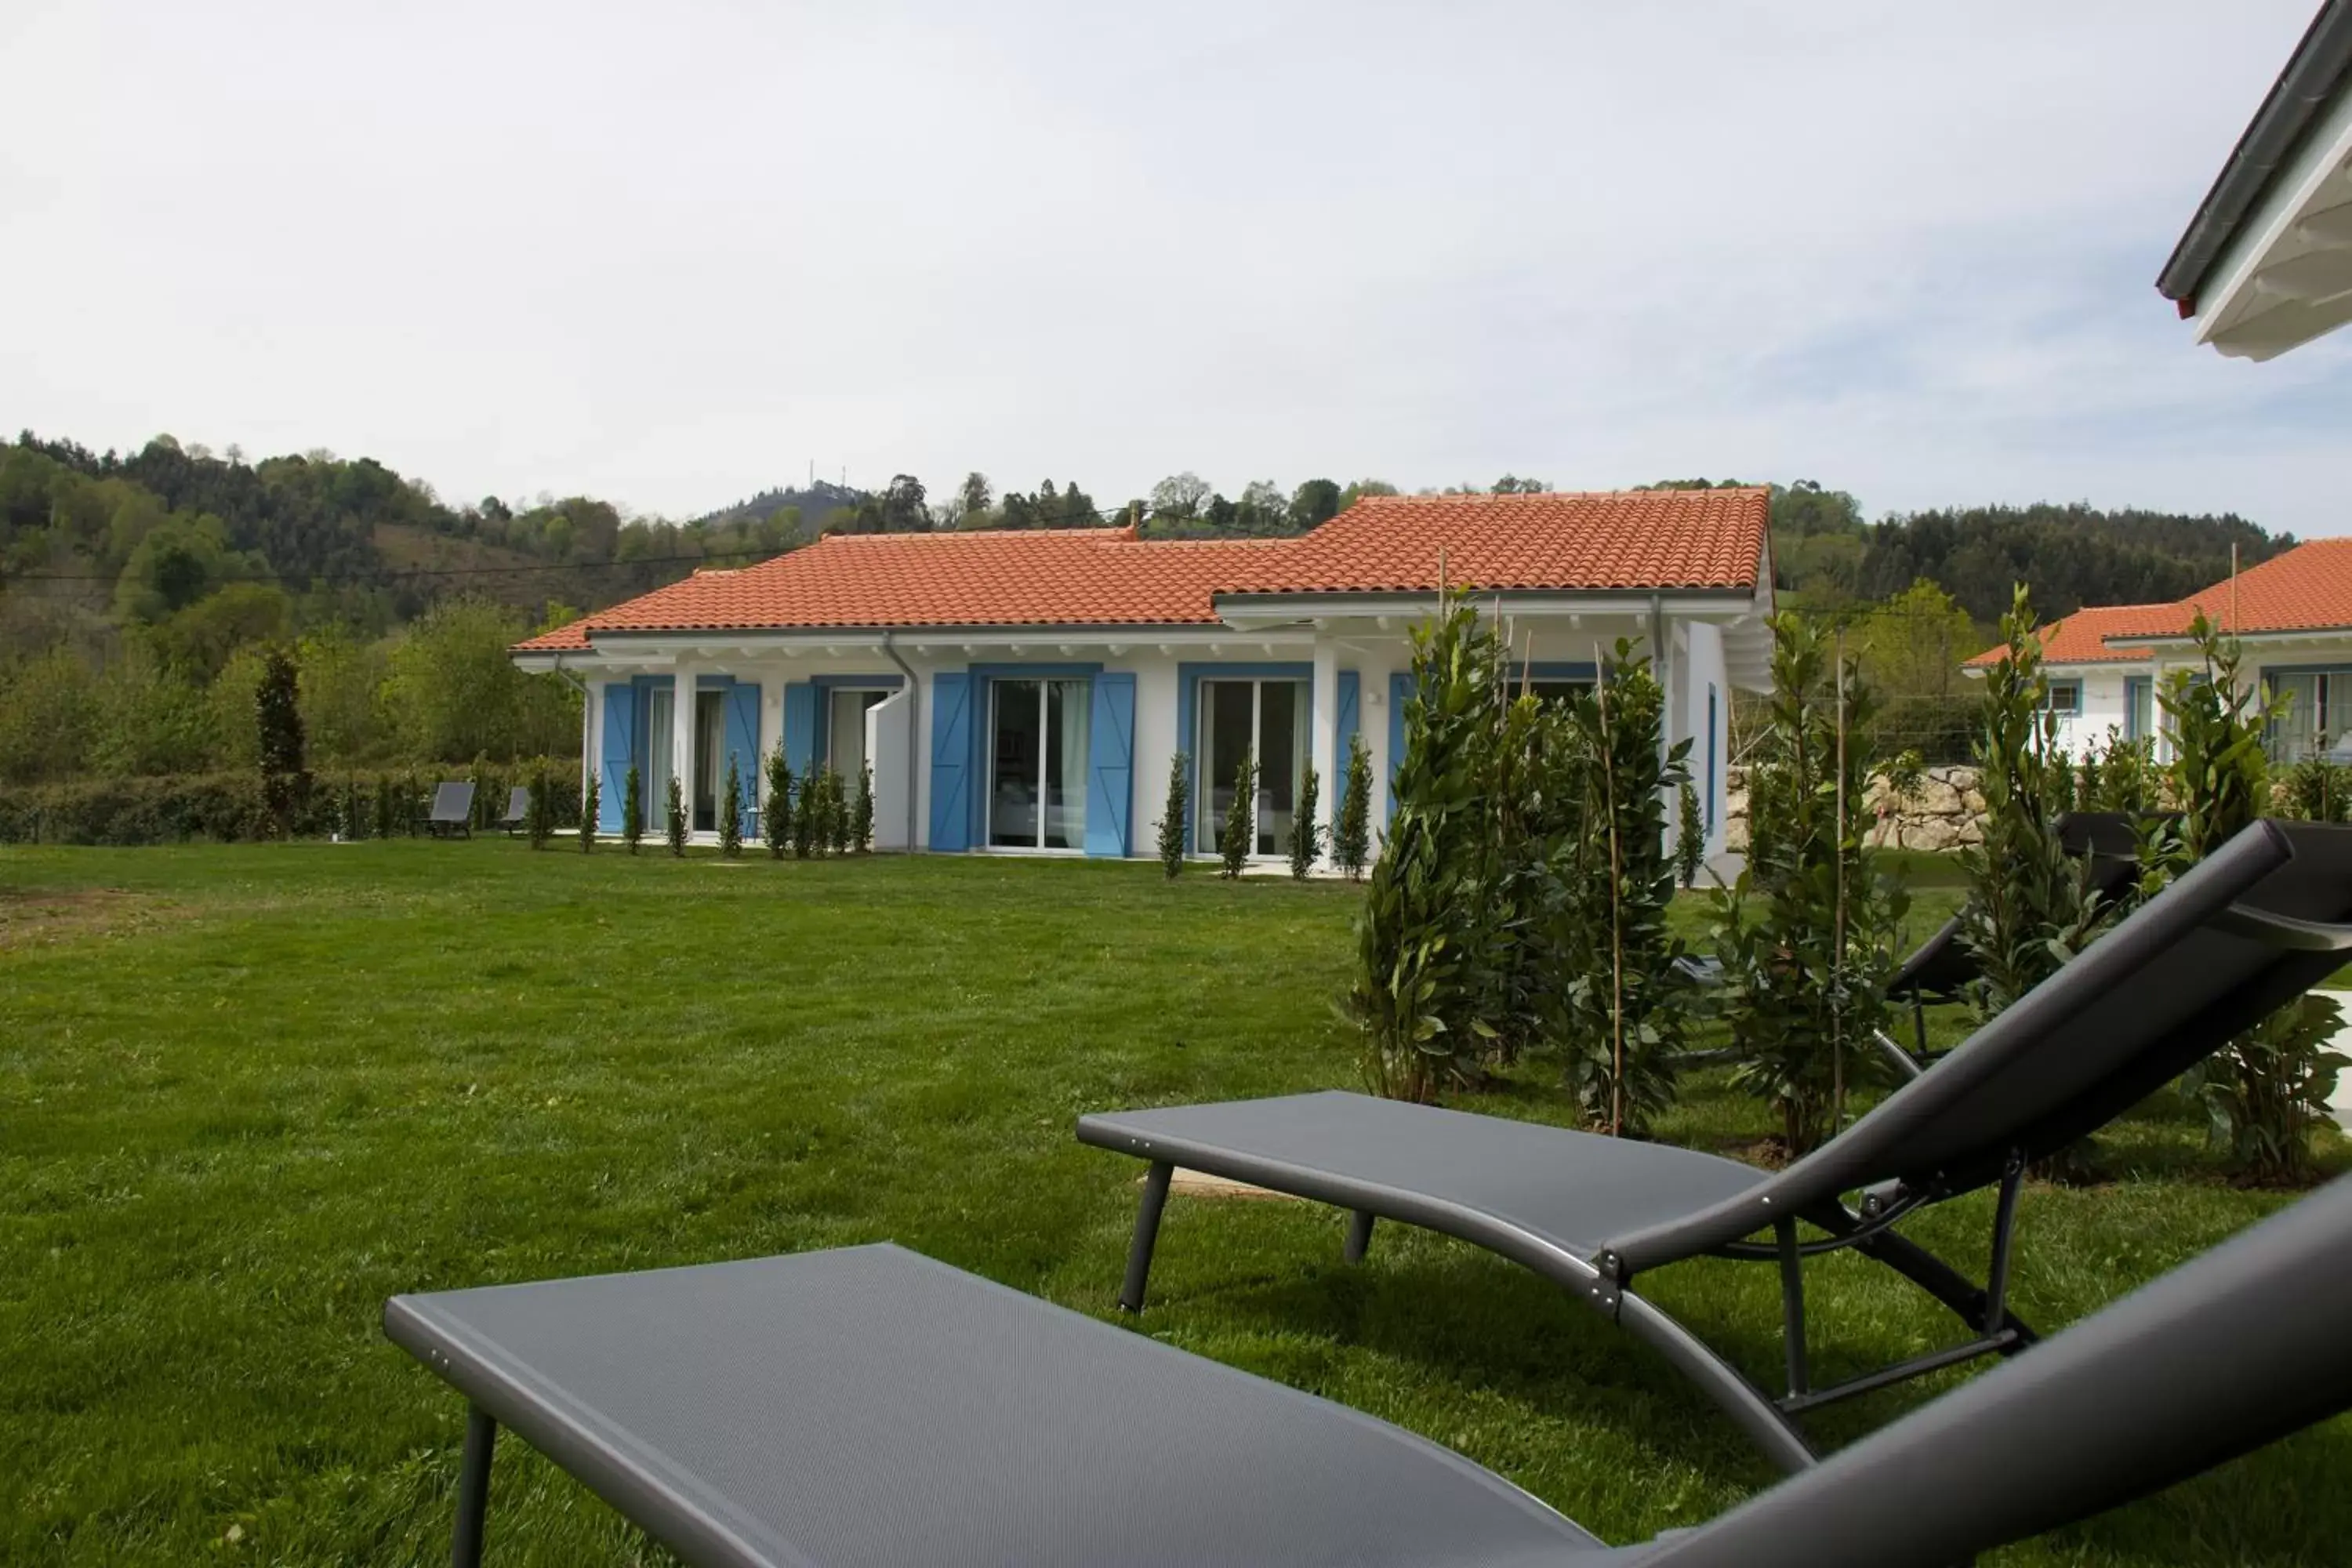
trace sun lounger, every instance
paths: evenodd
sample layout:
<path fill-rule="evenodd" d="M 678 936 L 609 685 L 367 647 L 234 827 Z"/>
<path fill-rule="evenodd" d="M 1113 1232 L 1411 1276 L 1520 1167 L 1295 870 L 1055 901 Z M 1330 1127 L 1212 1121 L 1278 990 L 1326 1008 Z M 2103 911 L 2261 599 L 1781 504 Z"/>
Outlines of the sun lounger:
<path fill-rule="evenodd" d="M 1813 1461 L 1797 1417 L 1813 1408 L 1986 1353 L 2015 1354 L 2036 1337 L 2007 1305 L 2017 1198 L 2026 1166 L 2106 1123 L 2344 963 L 2352 936 L 2352 828 L 2263 821 L 2252 826 L 1820 1150 L 1772 1174 L 1710 1153 L 1340 1092 L 1087 1115 L 1077 1123 L 1080 1141 L 1150 1162 L 1121 1300 L 1139 1311 L 1171 1171 L 1181 1166 L 1353 1210 L 1346 1256 L 1360 1259 L 1379 1215 L 1467 1239 L 1547 1276 L 1661 1352 L 1786 1469 Z M 1807 1359 L 1801 1259 L 1845 1247 L 1890 1266 L 1954 1311 L 1969 1331 L 1960 1342 L 1822 1388 L 1811 1384 Z M 1706 1255 L 1778 1264 L 1784 1290 L 1785 1393 L 1774 1398 L 1634 1288 L 1647 1271 Z M 1919 1208 L 1997 1184 L 1988 1279 L 1982 1287 L 1892 1227 Z"/>
<path fill-rule="evenodd" d="M 497 824 L 511 837 L 527 824 L 530 798 L 530 787 L 518 785 L 511 790 L 505 812 Z"/>
<path fill-rule="evenodd" d="M 436 837 L 470 837 L 470 818 L 476 786 L 470 782 L 444 782 L 437 784 L 427 823 L 429 831 Z"/>
<path fill-rule="evenodd" d="M 1909 1001 L 1914 1020 L 1914 1059 L 1923 1065 L 1931 1056 L 1927 1044 L 1925 1008 L 1927 1004 L 1958 1001 L 1982 972 L 1977 956 L 1961 939 L 1961 921 L 1957 914 L 1918 947 L 1887 982 L 1886 995 Z M 2061 841 L 2068 856 L 2084 862 L 2091 889 L 2103 902 L 2116 900 L 2139 876 L 2137 832 L 2132 818 L 2122 813 L 2073 813 L 2061 817 L 2057 826 Z"/>
<path fill-rule="evenodd" d="M 989 1564 L 1228 1568 L 1259 1563 L 1525 1568 L 1571 1562 L 1680 1568 L 1929 1568 L 2093 1514 L 2219 1463 L 2351 1405 L 2352 1185 L 2339 1183 L 1992 1372 L 1704 1525 L 1634 1547 L 1611 1548 L 1538 1500 L 1440 1445 L 1380 1421 L 886 1246 L 647 1272 L 398 1297 L 385 1305 L 384 1331 L 471 1402 L 457 1498 L 456 1564 L 481 1562 L 494 1436 L 505 1426 L 691 1564 L 754 1568 Z"/>

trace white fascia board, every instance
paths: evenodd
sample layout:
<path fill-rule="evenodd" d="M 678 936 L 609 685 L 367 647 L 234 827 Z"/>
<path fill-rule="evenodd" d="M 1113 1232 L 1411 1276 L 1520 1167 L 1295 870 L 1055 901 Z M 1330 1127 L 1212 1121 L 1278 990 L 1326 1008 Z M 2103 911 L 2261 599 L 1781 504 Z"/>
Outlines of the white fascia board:
<path fill-rule="evenodd" d="M 2347 159 L 2352 157 L 2352 93 L 2340 92 L 2305 138 L 2292 167 L 2279 172 L 2256 213 L 2238 226 L 2238 237 L 2217 264 L 2198 299 L 2195 340 L 2232 357 L 2267 360 L 2352 320 L 2352 294 L 2300 274 L 2334 271 L 2329 258 L 2342 261 L 2347 289 L 2352 290 L 2352 238 L 2340 223 L 2306 220 L 2352 203 L 2352 175 L 2346 173 Z"/>
<path fill-rule="evenodd" d="M 2243 645 L 2289 645 L 2310 642 L 2342 641 L 2352 637 L 2352 624 L 2326 627 L 2269 631 L 2250 631 L 2222 634 Z M 2107 639 L 2116 646 L 2147 649 L 2152 656 L 2193 649 L 2195 640 L 2184 635 L 2117 637 Z"/>

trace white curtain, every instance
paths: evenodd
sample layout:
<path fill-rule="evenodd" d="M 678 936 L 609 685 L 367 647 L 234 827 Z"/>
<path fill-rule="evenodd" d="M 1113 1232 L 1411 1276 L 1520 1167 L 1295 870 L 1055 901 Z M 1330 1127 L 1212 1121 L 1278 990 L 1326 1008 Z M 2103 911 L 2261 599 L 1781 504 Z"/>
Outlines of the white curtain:
<path fill-rule="evenodd" d="M 675 763 L 675 692 L 668 688 L 655 687 L 650 693 L 647 743 L 648 767 L 644 784 L 644 817 L 647 832 L 666 832 L 667 788 Z"/>
<path fill-rule="evenodd" d="M 1057 837 L 1061 847 L 1080 847 L 1083 844 L 1090 719 L 1090 681 L 1066 680 L 1054 682 L 1060 699 L 1059 771 L 1061 792 L 1055 805 L 1061 807 L 1049 817 L 1049 832 Z"/>

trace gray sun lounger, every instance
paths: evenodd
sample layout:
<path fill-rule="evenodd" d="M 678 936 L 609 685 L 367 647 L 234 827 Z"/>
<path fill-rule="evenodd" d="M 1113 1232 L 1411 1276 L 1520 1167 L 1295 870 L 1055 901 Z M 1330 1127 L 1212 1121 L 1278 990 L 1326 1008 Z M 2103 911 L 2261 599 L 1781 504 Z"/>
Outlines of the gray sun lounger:
<path fill-rule="evenodd" d="M 427 818 L 428 830 L 436 837 L 470 837 L 470 819 L 476 786 L 470 782 L 443 782 L 436 784 L 433 804 Z"/>
<path fill-rule="evenodd" d="M 528 785 L 520 785 L 512 788 L 505 813 L 496 824 L 512 836 L 524 826 L 528 820 L 530 792 Z"/>
<path fill-rule="evenodd" d="M 2026 1167 L 2105 1124 L 2344 963 L 2352 937 L 2352 827 L 2263 821 L 2252 826 L 1820 1150 L 1775 1173 L 1705 1152 L 1340 1092 L 1087 1115 L 1077 1123 L 1080 1141 L 1150 1162 L 1120 1300 L 1139 1311 L 1172 1168 L 1196 1170 L 1353 1210 L 1345 1256 L 1360 1260 L 1378 1215 L 1469 1240 L 1550 1279 L 1664 1354 L 1785 1469 L 1801 1468 L 1815 1458 L 1797 1418 L 1817 1407 L 1985 1354 L 2014 1355 L 2036 1337 L 2007 1305 L 2017 1199 Z M 1954 1344 L 1821 1388 L 1809 1376 L 1801 1260 L 1846 1248 L 1894 1268 L 1957 1315 L 1969 1332 Z M 1705 1255 L 1778 1264 L 1782 1284 L 1785 1393 L 1775 1398 L 1634 1288 L 1648 1271 Z M 1981 1286 L 1893 1227 L 1919 1208 L 1996 1184 L 1988 1280 Z"/>
<path fill-rule="evenodd" d="M 494 1437 L 505 1426 L 691 1564 L 740 1568 L 877 1568 L 900 1564 L 1209 1568 L 1260 1563 L 1531 1568 L 1570 1562 L 1679 1568 L 1938 1568 L 2145 1495 L 2351 1405 L 2352 1185 L 2341 1181 L 2053 1339 L 2028 1361 L 2000 1367 L 1701 1527 L 1614 1549 L 1507 1481 L 1433 1442 L 1322 1399 L 1206 1360 L 887 1245 L 691 1268 L 397 1297 L 385 1305 L 384 1331 L 471 1402 L 457 1500 L 457 1568 L 481 1562 Z"/>

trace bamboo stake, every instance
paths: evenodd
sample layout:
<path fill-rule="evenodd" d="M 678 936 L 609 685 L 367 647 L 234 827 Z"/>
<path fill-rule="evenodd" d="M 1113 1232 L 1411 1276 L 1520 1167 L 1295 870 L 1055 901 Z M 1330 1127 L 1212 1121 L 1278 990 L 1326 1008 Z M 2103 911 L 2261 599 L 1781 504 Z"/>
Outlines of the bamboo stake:
<path fill-rule="evenodd" d="M 1611 1104 L 1611 1136 L 1622 1136 L 1623 1122 L 1624 1040 L 1623 1006 L 1622 865 L 1613 780 L 1613 738 L 1606 680 L 1601 667 L 1601 648 L 1595 642 L 1596 696 L 1601 735 L 1604 807 L 1609 825 L 1609 843 L 1612 874 L 1610 893 L 1612 986 L 1612 1072 Z"/>
<path fill-rule="evenodd" d="M 1833 1068 L 1832 1138 L 1843 1129 L 1846 1012 L 1845 1000 L 1845 933 L 1847 912 L 1846 852 L 1844 840 L 1846 826 L 1846 668 L 1843 658 L 1843 633 L 1841 627 L 1834 639 L 1835 685 L 1835 812 L 1833 841 L 1836 861 L 1832 955 Z"/>

